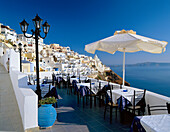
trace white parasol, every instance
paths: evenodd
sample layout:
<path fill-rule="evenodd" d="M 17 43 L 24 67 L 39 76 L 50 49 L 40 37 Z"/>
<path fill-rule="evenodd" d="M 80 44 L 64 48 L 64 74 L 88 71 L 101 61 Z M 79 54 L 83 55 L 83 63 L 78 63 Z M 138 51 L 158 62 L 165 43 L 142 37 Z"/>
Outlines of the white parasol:
<path fill-rule="evenodd" d="M 128 31 L 123 30 L 121 31 L 116 31 L 114 34 L 114 35 L 104 39 L 98 41 L 87 45 L 85 46 L 85 50 L 90 53 L 94 54 L 96 50 L 104 51 L 109 53 L 113 54 L 117 51 L 123 52 L 124 53 L 123 64 L 123 85 L 124 87 L 125 75 L 125 52 L 131 52 L 144 51 L 152 53 L 161 53 L 165 51 L 165 48 L 168 43 L 168 42 L 163 41 L 159 41 L 154 39 L 149 38 L 138 35 L 135 34 L 137 33 L 132 30 Z"/>

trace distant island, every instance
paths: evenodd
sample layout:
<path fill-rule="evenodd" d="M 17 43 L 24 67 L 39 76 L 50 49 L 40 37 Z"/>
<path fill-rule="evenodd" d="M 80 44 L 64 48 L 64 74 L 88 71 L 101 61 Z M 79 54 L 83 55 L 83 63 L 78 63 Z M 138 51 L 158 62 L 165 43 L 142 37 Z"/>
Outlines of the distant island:
<path fill-rule="evenodd" d="M 170 66 L 170 63 L 166 63 L 152 62 L 145 62 L 143 63 L 130 64 L 126 64 L 126 66 L 129 66 L 127 67 L 132 66 Z M 122 65 L 107 65 L 110 67 L 122 67 Z"/>

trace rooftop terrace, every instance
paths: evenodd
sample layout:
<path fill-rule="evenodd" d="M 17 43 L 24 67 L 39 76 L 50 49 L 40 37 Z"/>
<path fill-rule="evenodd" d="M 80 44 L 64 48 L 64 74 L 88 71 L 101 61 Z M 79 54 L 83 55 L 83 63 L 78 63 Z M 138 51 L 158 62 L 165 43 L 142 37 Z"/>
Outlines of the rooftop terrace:
<path fill-rule="evenodd" d="M 38 130 L 38 98 L 36 94 L 28 87 L 27 82 L 27 74 L 22 74 L 24 73 L 19 72 L 19 63 L 15 62 L 19 62 L 17 58 L 18 54 L 11 50 L 10 49 L 9 54 L 5 54 L 0 60 L 1 65 L 0 66 L 0 130 L 5 131 L 17 131 L 21 132 L 25 130 L 28 131 L 32 129 L 35 131 L 56 131 L 54 132 L 77 131 L 101 131 L 99 132 L 106 131 L 115 131 L 113 132 L 122 131 L 130 131 L 130 125 L 132 124 L 133 116 L 129 116 L 127 113 L 123 114 L 118 112 L 117 119 L 113 108 L 112 124 L 110 124 L 109 117 L 109 111 L 104 121 L 104 106 L 99 107 L 97 101 L 97 106 L 90 108 L 89 99 L 88 104 L 83 107 L 82 98 L 78 106 L 77 96 L 72 93 L 68 94 L 68 88 L 62 87 L 56 89 L 60 97 L 58 101 L 58 108 L 56 108 L 58 115 L 57 119 L 52 128 L 42 129 Z M 161 104 L 165 104 L 166 102 L 170 102 L 170 98 L 148 91 L 146 93 L 146 104 L 153 105 Z M 41 72 L 39 77 L 43 78 L 46 76 L 52 77 L 52 72 Z M 129 91 L 139 90 L 140 89 L 125 86 L 123 87 Z M 10 71 L 8 75 L 7 68 L 7 64 L 8 56 L 10 59 L 10 63 L 9 67 Z M 165 114 L 168 112 L 159 112 L 153 114 Z M 147 116 L 147 110 L 145 114 Z"/>
<path fill-rule="evenodd" d="M 57 116 L 57 120 L 54 124 L 53 127 L 45 129 L 40 129 L 40 131 L 45 132 L 90 132 L 112 132 L 110 131 L 119 132 L 126 132 L 130 130 L 130 122 L 128 125 L 124 125 L 121 123 L 119 112 L 118 113 L 117 120 L 116 118 L 114 109 L 113 111 L 113 117 L 112 124 L 109 123 L 109 113 L 108 111 L 105 121 L 104 118 L 104 106 L 99 107 L 98 104 L 95 108 L 94 105 L 91 109 L 89 104 L 87 105 L 83 108 L 83 105 L 81 101 L 79 105 L 78 106 L 77 100 L 77 96 L 72 93 L 73 94 L 67 94 L 67 89 L 65 88 L 60 88 L 62 89 L 57 89 L 59 95 L 61 99 L 58 100 L 58 108 L 56 108 L 58 114 Z"/>

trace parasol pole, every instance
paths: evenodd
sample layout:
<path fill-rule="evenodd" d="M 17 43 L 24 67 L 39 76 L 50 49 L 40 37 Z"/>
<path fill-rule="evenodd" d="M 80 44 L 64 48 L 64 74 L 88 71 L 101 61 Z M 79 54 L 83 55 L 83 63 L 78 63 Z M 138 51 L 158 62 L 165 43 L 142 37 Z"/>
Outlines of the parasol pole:
<path fill-rule="evenodd" d="M 123 62 L 123 88 L 125 84 L 125 49 L 124 49 Z"/>

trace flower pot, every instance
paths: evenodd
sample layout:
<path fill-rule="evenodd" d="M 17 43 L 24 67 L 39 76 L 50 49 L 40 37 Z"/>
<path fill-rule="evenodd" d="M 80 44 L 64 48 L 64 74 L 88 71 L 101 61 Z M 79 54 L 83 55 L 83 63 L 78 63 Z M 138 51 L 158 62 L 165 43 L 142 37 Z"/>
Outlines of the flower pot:
<path fill-rule="evenodd" d="M 53 104 L 43 104 L 45 105 L 41 105 L 38 109 L 38 125 L 41 127 L 49 127 L 53 125 L 56 119 L 57 115 L 55 108 L 51 105 Z"/>

